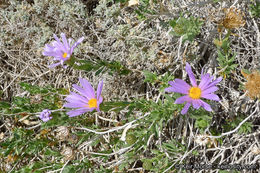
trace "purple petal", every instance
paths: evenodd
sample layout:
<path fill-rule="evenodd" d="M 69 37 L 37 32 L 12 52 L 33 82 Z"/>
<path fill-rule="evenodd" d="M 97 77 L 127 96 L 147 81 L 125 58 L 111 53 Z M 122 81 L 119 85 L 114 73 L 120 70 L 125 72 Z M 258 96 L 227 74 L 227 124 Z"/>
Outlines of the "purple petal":
<path fill-rule="evenodd" d="M 82 78 L 79 78 L 81 84 L 88 94 L 89 98 L 89 99 L 94 98 L 95 98 L 95 92 L 93 88 L 90 83 L 86 80 Z"/>
<path fill-rule="evenodd" d="M 66 52 L 66 50 L 64 46 L 56 35 L 54 33 L 53 37 L 55 38 L 56 42 L 53 42 L 55 45 L 56 43 L 59 48 L 60 49 L 64 52 Z"/>
<path fill-rule="evenodd" d="M 50 118 L 51 112 L 49 109 L 44 109 L 46 110 L 43 110 L 40 114 L 39 118 L 43 121 L 46 122 L 50 120 L 51 119 L 53 118 L 51 116 Z"/>
<path fill-rule="evenodd" d="M 200 99 L 192 99 L 192 104 L 195 109 L 199 109 L 202 104 L 200 101 Z"/>
<path fill-rule="evenodd" d="M 60 53 L 54 51 L 52 52 L 44 51 L 42 54 L 45 56 L 49 56 L 60 57 Z"/>
<path fill-rule="evenodd" d="M 180 97 L 176 99 L 175 104 L 181 104 L 185 102 L 190 102 L 193 100 L 187 95 Z"/>
<path fill-rule="evenodd" d="M 100 109 L 98 104 L 96 109 L 95 107 L 96 111 L 100 112 Z"/>
<path fill-rule="evenodd" d="M 209 85 L 205 86 L 204 90 L 205 89 L 206 89 L 215 85 L 221 81 L 222 79 L 222 77 L 220 77 L 210 83 Z"/>
<path fill-rule="evenodd" d="M 55 47 L 48 44 L 46 44 L 44 50 L 46 52 L 50 52 L 54 51 Z"/>
<path fill-rule="evenodd" d="M 174 88 L 172 87 L 167 87 L 169 88 L 165 88 L 165 92 L 175 92 Z"/>
<path fill-rule="evenodd" d="M 202 90 L 202 92 L 201 96 L 211 93 L 212 93 L 218 90 L 218 87 L 214 86 L 212 87 L 205 89 L 207 90 Z"/>
<path fill-rule="evenodd" d="M 62 58 L 60 61 L 62 66 L 64 66 L 64 62 L 67 61 Z"/>
<path fill-rule="evenodd" d="M 169 87 L 164 90 L 167 92 L 175 92 L 184 94 L 188 94 L 188 92 L 190 88 L 190 87 L 186 82 L 181 80 L 177 80 L 176 82 L 172 81 L 169 81 L 169 84 L 173 87 Z M 185 83 L 187 84 L 184 84 Z"/>
<path fill-rule="evenodd" d="M 199 88 L 203 89 L 205 85 L 209 84 L 211 82 L 210 78 L 211 80 L 210 74 L 207 73 L 207 74 L 201 76 L 201 80 L 199 86 Z"/>
<path fill-rule="evenodd" d="M 54 117 L 49 117 L 42 119 L 42 121 L 46 122 L 52 119 Z"/>
<path fill-rule="evenodd" d="M 65 34 L 63 33 L 61 33 L 61 37 L 63 42 L 63 44 L 66 50 L 66 53 L 71 53 L 69 51 L 69 47 L 67 39 Z"/>
<path fill-rule="evenodd" d="M 89 94 L 89 92 L 88 92 L 79 86 L 75 84 L 71 85 L 73 86 L 73 90 L 74 89 L 87 98 L 87 100 L 90 100 L 92 98 Z"/>
<path fill-rule="evenodd" d="M 97 101 L 97 107 L 96 109 L 99 113 L 100 111 L 99 105 L 103 102 L 103 97 L 101 95 Z"/>
<path fill-rule="evenodd" d="M 212 109 L 210 105 L 205 102 L 201 100 L 200 101 L 201 103 L 203 108 L 208 111 L 212 111 Z"/>
<path fill-rule="evenodd" d="M 99 82 L 97 90 L 97 99 L 98 101 L 101 94 L 103 86 L 103 80 Z"/>
<path fill-rule="evenodd" d="M 85 106 L 87 104 L 85 103 L 79 102 L 81 103 L 77 102 L 78 103 L 74 102 L 69 102 L 71 103 L 67 103 L 63 105 L 63 107 L 72 108 L 81 108 Z"/>
<path fill-rule="evenodd" d="M 72 110 L 68 112 L 67 111 L 67 115 L 69 115 L 69 117 L 72 117 L 80 115 L 85 113 L 86 112 L 91 111 L 91 109 L 85 108 L 79 108 L 81 109 Z"/>
<path fill-rule="evenodd" d="M 168 83 L 173 86 L 172 87 L 179 89 L 181 89 L 185 91 L 185 94 L 188 94 L 189 89 L 191 88 L 189 84 L 188 85 L 185 81 L 178 79 L 179 80 L 175 79 L 175 82 L 171 81 Z"/>
<path fill-rule="evenodd" d="M 211 100 L 219 101 L 220 100 L 218 96 L 215 94 L 211 94 L 213 93 L 210 94 L 206 94 L 200 97 L 205 98 Z"/>
<path fill-rule="evenodd" d="M 173 84 L 174 86 L 175 81 L 169 81 L 168 84 L 172 86 Z"/>
<path fill-rule="evenodd" d="M 188 89 L 190 89 L 190 85 L 188 84 L 183 80 L 179 79 L 175 79 L 175 85 L 178 84 L 180 86 L 184 87 Z"/>
<path fill-rule="evenodd" d="M 55 51 L 61 52 L 60 53 L 62 56 L 65 51 L 66 53 L 66 49 L 64 45 L 60 42 L 55 41 L 52 43 L 55 48 L 54 52 Z"/>
<path fill-rule="evenodd" d="M 71 45 L 72 39 L 70 37 L 68 40 L 69 48 Z"/>
<path fill-rule="evenodd" d="M 63 55 L 63 51 L 59 48 L 59 45 L 55 45 L 55 46 L 51 48 L 46 45 L 46 46 L 43 53 L 41 53 L 45 56 L 53 56 L 59 58 L 59 59 L 63 58 L 62 55 Z M 56 43 L 58 44 L 57 41 Z"/>
<path fill-rule="evenodd" d="M 101 95 L 98 100 L 98 105 L 102 103 L 103 101 L 103 97 Z"/>
<path fill-rule="evenodd" d="M 80 95 L 73 92 L 70 92 L 70 96 L 69 94 L 65 99 L 66 101 L 71 102 L 75 102 L 88 103 L 88 102 L 87 98 L 84 97 Z"/>
<path fill-rule="evenodd" d="M 67 65 L 63 65 L 63 67 L 65 70 L 68 66 Z"/>
<path fill-rule="evenodd" d="M 201 77 L 204 76 L 204 66 L 201 71 Z"/>
<path fill-rule="evenodd" d="M 182 110 L 181 113 L 182 115 L 186 114 L 191 104 L 192 103 L 186 103 L 186 104 Z"/>
<path fill-rule="evenodd" d="M 49 65 L 49 68 L 53 68 L 61 64 L 61 62 L 60 62 L 58 63 L 57 63 Z"/>
<path fill-rule="evenodd" d="M 81 43 L 84 39 L 84 37 L 82 37 L 76 41 L 72 46 L 70 50 L 70 54 L 72 54 L 73 50 L 75 49 L 77 45 Z"/>
<path fill-rule="evenodd" d="M 60 58 L 58 57 L 53 57 L 53 60 L 56 61 L 60 61 Z"/>
<path fill-rule="evenodd" d="M 73 104 L 80 105 L 80 107 L 83 107 L 88 105 L 88 102 L 83 102 L 80 100 L 74 100 L 67 97 L 67 98 L 64 99 L 69 103 L 66 104 L 70 103 L 68 104 Z M 64 105 L 66 108 L 67 106 L 65 106 L 65 103 Z M 73 106 L 71 105 L 67 105 L 69 106 Z M 68 107 L 71 108 L 73 107 Z"/>
<path fill-rule="evenodd" d="M 164 90 L 167 92 L 174 92 L 184 94 L 188 94 L 188 90 L 184 90 L 181 88 L 171 87 L 169 87 Z"/>
<path fill-rule="evenodd" d="M 193 73 L 190 65 L 188 64 L 190 63 L 186 63 L 186 70 L 190 79 L 192 86 L 197 86 L 196 80 Z"/>

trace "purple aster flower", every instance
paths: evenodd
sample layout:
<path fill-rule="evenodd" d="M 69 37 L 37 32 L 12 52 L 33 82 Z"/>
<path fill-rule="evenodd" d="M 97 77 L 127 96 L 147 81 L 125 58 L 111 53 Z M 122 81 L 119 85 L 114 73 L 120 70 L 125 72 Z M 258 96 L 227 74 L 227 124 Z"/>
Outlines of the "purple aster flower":
<path fill-rule="evenodd" d="M 191 67 L 187 62 L 186 65 L 186 70 L 190 79 L 192 86 L 191 86 L 184 81 L 180 79 L 175 79 L 175 81 L 168 81 L 171 86 L 171 87 L 165 89 L 165 91 L 170 92 L 175 92 L 180 93 L 185 95 L 176 99 L 175 104 L 181 104 L 185 102 L 187 102 L 186 103 L 180 114 L 186 114 L 192 103 L 193 107 L 193 108 L 198 109 L 201 107 L 208 111 L 212 111 L 212 110 L 209 104 L 208 104 L 199 98 L 203 98 L 217 101 L 221 100 L 219 98 L 216 94 L 212 93 L 218 90 L 218 89 L 215 85 L 221 81 L 223 77 L 220 77 L 213 81 L 213 77 L 208 74 L 209 73 L 203 74 L 203 70 L 202 69 L 201 76 L 201 80 L 199 85 L 197 85 L 197 83 L 193 73 L 191 69 Z"/>
<path fill-rule="evenodd" d="M 75 84 L 73 84 L 73 89 L 80 93 L 81 95 L 78 94 L 73 92 L 70 92 L 70 95 L 67 96 L 65 100 L 69 103 L 67 103 L 63 106 L 69 108 L 77 108 L 77 109 L 67 112 L 67 114 L 71 117 L 77 116 L 86 112 L 93 111 L 94 109 L 98 111 L 100 111 L 99 106 L 102 103 L 103 99 L 101 95 L 102 90 L 103 86 L 103 81 L 101 81 L 99 82 L 96 94 L 93 88 L 90 83 L 86 80 L 81 78 L 79 78 L 80 84 L 81 82 L 82 87 L 79 86 Z"/>
<path fill-rule="evenodd" d="M 72 39 L 70 37 L 67 41 L 67 39 L 64 33 L 61 33 L 62 43 L 59 39 L 55 34 L 53 35 L 56 41 L 53 41 L 51 45 L 47 44 L 46 43 L 45 48 L 43 54 L 45 56 L 52 56 L 55 58 L 52 60 L 56 60 L 60 61 L 60 62 L 53 64 L 48 67 L 52 68 L 55 67 L 61 64 L 62 65 L 63 65 L 65 61 L 69 60 L 75 47 L 83 41 L 84 37 L 82 37 L 71 46 Z"/>
<path fill-rule="evenodd" d="M 50 120 L 51 119 L 53 118 L 51 116 L 50 118 L 51 112 L 49 109 L 44 109 L 46 110 L 43 110 L 40 114 L 39 118 L 43 121 L 46 122 Z"/>

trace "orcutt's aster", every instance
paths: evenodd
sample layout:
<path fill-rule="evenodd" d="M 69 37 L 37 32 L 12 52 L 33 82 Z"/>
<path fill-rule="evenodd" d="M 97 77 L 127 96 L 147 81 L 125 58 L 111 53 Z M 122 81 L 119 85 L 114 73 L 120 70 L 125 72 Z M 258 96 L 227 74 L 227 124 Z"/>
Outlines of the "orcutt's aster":
<path fill-rule="evenodd" d="M 205 110 L 209 111 L 213 111 L 212 110 L 209 104 L 208 104 L 199 98 L 203 98 L 218 101 L 220 100 L 218 96 L 216 94 L 212 93 L 218 90 L 218 89 L 215 85 L 221 81 L 223 77 L 220 77 L 213 81 L 213 77 L 208 74 L 209 73 L 203 74 L 203 70 L 202 69 L 201 76 L 201 80 L 199 85 L 197 85 L 197 83 L 193 73 L 191 69 L 191 67 L 187 62 L 186 65 L 186 70 L 190 79 L 192 86 L 191 86 L 184 81 L 180 79 L 175 79 L 175 81 L 169 81 L 169 84 L 172 86 L 165 89 L 166 92 L 175 92 L 183 94 L 185 94 L 185 96 L 180 97 L 176 99 L 175 104 L 181 104 L 185 102 L 187 103 L 185 105 L 181 112 L 181 114 L 186 114 L 188 110 L 191 105 L 192 104 L 195 109 L 199 109 L 202 106 Z"/>
<path fill-rule="evenodd" d="M 55 39 L 55 41 L 53 41 L 51 45 L 47 44 L 46 43 L 45 48 L 43 54 L 45 56 L 52 56 L 55 58 L 52 60 L 56 60 L 60 61 L 60 62 L 53 64 L 48 67 L 52 68 L 55 67 L 61 64 L 62 65 L 63 65 L 65 61 L 69 60 L 71 55 L 72 55 L 73 50 L 75 49 L 77 45 L 81 43 L 83 41 L 84 37 L 82 37 L 76 41 L 72 46 L 71 44 L 72 40 L 70 37 L 67 41 L 67 39 L 64 33 L 61 33 L 62 43 L 59 39 L 55 34 L 53 35 Z"/>
<path fill-rule="evenodd" d="M 44 109 L 46 110 L 43 110 L 40 114 L 39 118 L 43 121 L 46 122 L 50 120 L 51 119 L 53 118 L 51 116 L 50 118 L 51 112 L 49 109 Z"/>
<path fill-rule="evenodd" d="M 70 95 L 67 96 L 65 100 L 69 103 L 67 103 L 63 106 L 69 108 L 79 108 L 68 112 L 66 113 L 71 117 L 77 116 L 86 112 L 93 111 L 94 109 L 98 111 L 100 111 L 99 106 L 102 103 L 103 99 L 101 95 L 102 90 L 103 86 L 103 81 L 101 81 L 99 82 L 96 94 L 93 88 L 90 83 L 86 80 L 81 78 L 78 79 L 83 87 L 83 88 L 75 84 L 73 84 L 73 89 L 80 93 L 81 95 L 78 94 L 74 92 L 70 92 Z"/>

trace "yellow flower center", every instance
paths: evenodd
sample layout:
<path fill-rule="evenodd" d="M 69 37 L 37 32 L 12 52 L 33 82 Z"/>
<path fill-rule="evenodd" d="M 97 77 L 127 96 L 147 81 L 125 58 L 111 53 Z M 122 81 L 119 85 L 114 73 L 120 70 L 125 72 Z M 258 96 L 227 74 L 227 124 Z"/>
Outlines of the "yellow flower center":
<path fill-rule="evenodd" d="M 67 57 L 67 53 L 65 52 L 62 57 L 65 58 Z"/>
<path fill-rule="evenodd" d="M 97 108 L 97 99 L 93 98 L 89 100 L 88 103 L 89 108 Z"/>
<path fill-rule="evenodd" d="M 201 95 L 201 89 L 197 87 L 192 87 L 189 91 L 189 96 L 193 99 L 199 99 Z"/>

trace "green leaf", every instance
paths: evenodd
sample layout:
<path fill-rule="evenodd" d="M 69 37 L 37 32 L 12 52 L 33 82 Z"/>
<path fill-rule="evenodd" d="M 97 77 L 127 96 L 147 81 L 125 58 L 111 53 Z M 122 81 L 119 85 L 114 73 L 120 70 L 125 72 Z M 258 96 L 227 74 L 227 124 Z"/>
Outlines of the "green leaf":
<path fill-rule="evenodd" d="M 179 17 L 178 19 L 172 20 L 169 23 L 170 25 L 173 29 L 173 35 L 179 36 L 183 36 L 183 42 L 187 41 L 193 41 L 194 38 L 200 33 L 200 29 L 203 23 L 199 18 L 196 18 L 192 16 L 189 18 Z"/>
<path fill-rule="evenodd" d="M 30 99 L 28 98 L 18 97 L 14 97 L 12 103 L 18 106 L 24 107 L 23 106 L 26 104 L 30 104 Z"/>
<path fill-rule="evenodd" d="M 100 68 L 100 69 L 96 71 L 95 76 L 99 75 L 104 69 L 106 67 L 104 67 Z"/>
<path fill-rule="evenodd" d="M 76 172 L 75 166 L 73 165 L 66 165 L 62 172 L 63 173 L 67 173 Z"/>
<path fill-rule="evenodd" d="M 22 88 L 32 94 L 36 94 L 41 93 L 41 91 L 39 87 L 29 84 L 30 83 L 21 82 L 20 85 Z"/>
<path fill-rule="evenodd" d="M 174 154 L 185 152 L 186 148 L 183 144 L 180 143 L 173 139 L 172 140 L 166 143 L 163 143 L 163 148 L 167 150 L 169 153 Z"/>
<path fill-rule="evenodd" d="M 75 65 L 73 66 L 74 68 L 75 69 L 89 71 L 94 70 L 98 68 L 96 65 L 89 61 L 90 62 L 86 62 L 82 65 L 77 66 L 79 65 Z"/>
<path fill-rule="evenodd" d="M 242 69 L 243 72 L 247 74 L 251 74 L 251 72 L 247 69 Z"/>
<path fill-rule="evenodd" d="M 113 110 L 116 112 L 117 112 L 123 109 L 129 105 L 130 103 L 131 102 L 126 102 L 122 101 L 120 102 L 104 102 L 100 104 L 100 110 L 105 111 L 103 112 L 108 112 L 110 110 L 114 108 L 117 108 Z"/>
<path fill-rule="evenodd" d="M 176 26 L 177 22 L 176 21 L 178 20 L 174 19 L 176 20 L 170 20 L 169 23 L 172 28 L 174 28 Z"/>
<path fill-rule="evenodd" d="M 153 164 L 152 160 L 148 159 L 144 159 L 146 160 L 143 160 L 143 164 L 142 165 L 143 169 L 147 170 L 151 170 L 153 166 Z"/>
<path fill-rule="evenodd" d="M 197 150 L 193 150 L 192 153 L 193 155 L 198 156 L 199 154 L 199 152 Z"/>
<path fill-rule="evenodd" d="M 70 124 L 74 124 L 72 123 L 76 121 L 75 117 L 74 119 L 69 118 L 69 117 L 66 113 L 62 112 L 54 112 L 50 115 L 53 117 L 51 120 L 41 124 L 41 129 L 45 129 L 47 128 L 60 126 Z"/>
<path fill-rule="evenodd" d="M 126 75 L 130 73 L 131 71 L 125 67 L 120 64 L 120 62 L 116 61 L 109 62 L 104 60 L 98 60 L 95 62 L 90 61 L 86 60 L 81 60 L 77 62 L 79 62 L 82 64 L 80 65 L 75 65 L 74 63 L 74 69 L 83 70 L 88 71 L 86 72 L 97 70 L 95 74 L 95 75 L 99 75 L 101 72 L 105 72 L 105 71 L 109 70 L 109 74 L 113 75 L 113 72 L 115 72 L 121 75 Z"/>
<path fill-rule="evenodd" d="M 44 154 L 46 156 L 60 156 L 60 153 L 49 148 L 46 148 L 46 150 Z"/>
<path fill-rule="evenodd" d="M 251 13 L 253 17 L 260 17 L 260 2 L 256 1 L 254 5 L 253 3 L 251 4 L 250 5 L 250 9 L 249 10 Z"/>
<path fill-rule="evenodd" d="M 7 102 L 1 101 L 0 102 L 0 108 L 10 108 L 11 106 L 11 104 Z"/>
<path fill-rule="evenodd" d="M 74 65 L 76 61 L 79 61 L 72 55 L 68 61 L 65 61 L 65 63 L 71 66 L 73 66 Z"/>
<path fill-rule="evenodd" d="M 151 72 L 144 70 L 146 71 L 143 71 L 145 77 L 144 82 L 155 83 L 157 79 L 157 75 Z"/>
<path fill-rule="evenodd" d="M 203 119 L 198 119 L 200 120 L 196 120 L 195 125 L 196 128 L 203 129 L 203 130 L 207 128 L 209 124 L 209 122 L 207 120 Z"/>

